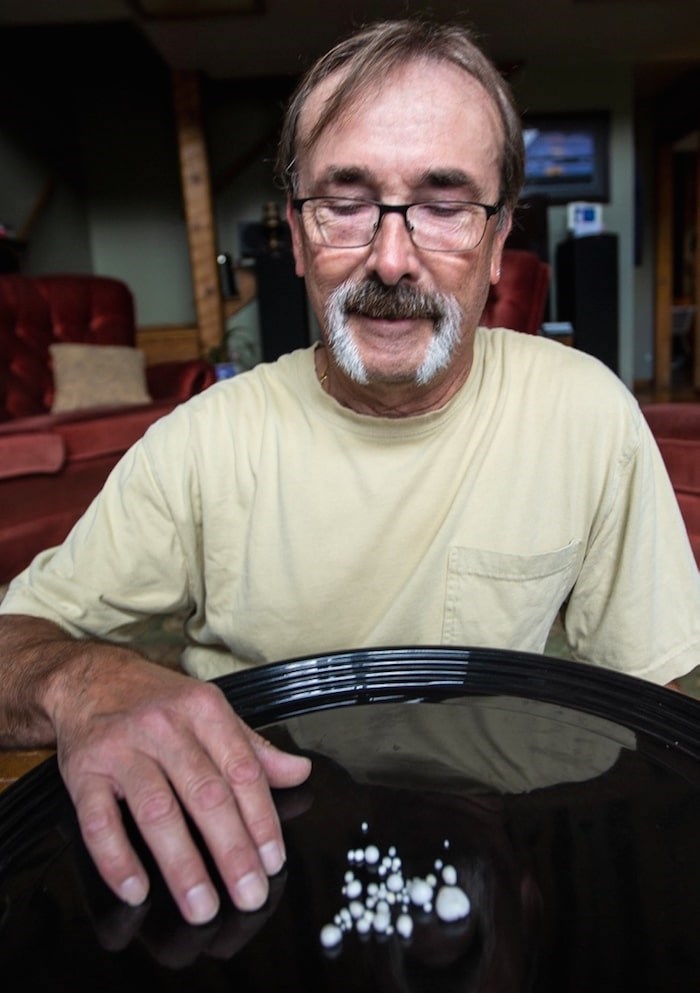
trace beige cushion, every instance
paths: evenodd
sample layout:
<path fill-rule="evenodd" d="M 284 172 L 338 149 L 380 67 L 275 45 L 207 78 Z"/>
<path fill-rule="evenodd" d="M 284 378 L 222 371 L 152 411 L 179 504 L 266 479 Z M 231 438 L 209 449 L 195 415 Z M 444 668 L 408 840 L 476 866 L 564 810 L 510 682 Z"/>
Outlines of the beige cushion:
<path fill-rule="evenodd" d="M 53 367 L 54 389 L 52 412 L 60 412 L 92 407 L 119 405 L 131 405 L 148 403 L 152 400 L 146 385 L 144 352 L 132 347 L 122 346 L 63 343 L 50 345 Z"/>

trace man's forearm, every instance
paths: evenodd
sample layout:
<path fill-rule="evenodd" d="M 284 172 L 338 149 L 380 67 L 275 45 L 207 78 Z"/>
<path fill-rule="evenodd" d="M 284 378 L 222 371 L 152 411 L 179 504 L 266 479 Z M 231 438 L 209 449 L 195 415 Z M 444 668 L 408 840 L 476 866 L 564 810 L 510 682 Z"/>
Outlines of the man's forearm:
<path fill-rule="evenodd" d="M 78 692 L 90 672 L 98 663 L 97 654 L 113 654 L 116 658 L 132 655 L 136 658 L 141 657 L 126 649 L 97 642 L 77 641 L 57 625 L 47 620 L 23 615 L 0 615 L 0 747 L 11 748 L 45 747 L 56 745 L 56 736 L 52 715 L 55 698 L 62 693 Z"/>

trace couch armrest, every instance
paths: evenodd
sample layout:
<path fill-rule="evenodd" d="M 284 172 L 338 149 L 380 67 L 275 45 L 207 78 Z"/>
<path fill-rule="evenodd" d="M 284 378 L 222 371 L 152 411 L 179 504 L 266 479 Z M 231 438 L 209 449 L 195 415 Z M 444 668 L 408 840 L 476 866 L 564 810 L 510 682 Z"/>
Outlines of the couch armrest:
<path fill-rule="evenodd" d="M 148 388 L 153 399 L 175 398 L 179 400 L 185 400 L 195 395 L 214 383 L 216 379 L 214 369 L 210 363 L 202 359 L 161 363 L 157 363 L 146 367 L 146 375 Z"/>
<path fill-rule="evenodd" d="M 36 474 L 55 474 L 62 468 L 66 457 L 66 450 L 64 440 L 60 435 L 49 432 L 28 432 L 0 436 L 0 480 Z"/>
<path fill-rule="evenodd" d="M 656 440 L 673 486 L 677 492 L 681 491 L 694 495 L 700 502 L 700 440 L 694 440 L 686 438 L 673 438 L 661 437 Z"/>

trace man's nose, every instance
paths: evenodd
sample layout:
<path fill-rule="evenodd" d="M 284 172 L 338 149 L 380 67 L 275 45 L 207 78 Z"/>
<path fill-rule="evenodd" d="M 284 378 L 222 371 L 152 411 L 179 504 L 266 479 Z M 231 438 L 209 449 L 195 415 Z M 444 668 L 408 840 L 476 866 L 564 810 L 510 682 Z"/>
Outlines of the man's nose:
<path fill-rule="evenodd" d="M 369 270 L 376 274 L 385 285 L 396 285 L 402 278 L 416 279 L 420 273 L 420 260 L 409 231 L 407 219 L 400 213 L 384 213 L 380 219 L 379 226 L 371 245 L 366 264 Z"/>

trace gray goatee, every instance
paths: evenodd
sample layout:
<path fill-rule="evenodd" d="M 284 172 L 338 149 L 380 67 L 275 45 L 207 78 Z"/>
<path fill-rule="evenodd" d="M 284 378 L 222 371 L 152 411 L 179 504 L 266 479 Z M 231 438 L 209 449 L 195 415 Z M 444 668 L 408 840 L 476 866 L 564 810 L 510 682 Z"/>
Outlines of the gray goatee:
<path fill-rule="evenodd" d="M 336 362 L 347 375 L 361 386 L 370 382 L 368 373 L 348 325 L 348 317 L 354 314 L 379 319 L 426 319 L 434 321 L 434 332 L 424 359 L 415 375 L 416 385 L 426 385 L 442 369 L 448 366 L 461 339 L 461 310 L 454 296 L 440 293 L 423 291 L 406 283 L 388 286 L 375 281 L 357 282 L 349 280 L 335 289 L 328 299 L 325 315 L 329 344 Z"/>

